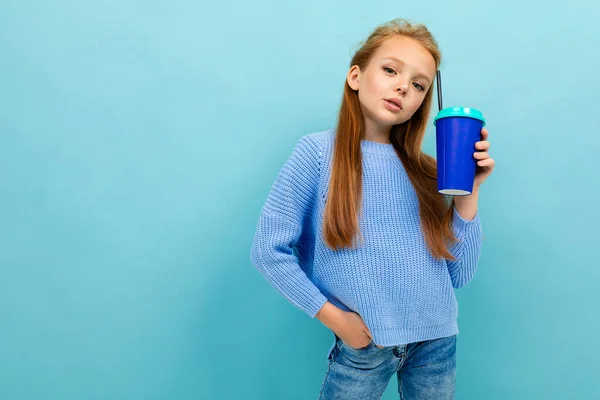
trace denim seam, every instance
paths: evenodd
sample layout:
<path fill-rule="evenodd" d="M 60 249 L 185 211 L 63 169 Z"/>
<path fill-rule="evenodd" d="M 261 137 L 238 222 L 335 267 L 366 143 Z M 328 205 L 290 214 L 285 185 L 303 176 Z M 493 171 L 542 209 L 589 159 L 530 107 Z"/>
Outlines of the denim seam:
<path fill-rule="evenodd" d="M 400 376 L 398 378 L 398 386 L 399 390 L 400 400 L 404 400 L 402 384 L 402 380 Z"/>
<path fill-rule="evenodd" d="M 319 395 L 319 399 L 321 399 L 323 395 L 324 390 L 331 368 L 332 361 L 328 361 L 328 366 L 324 381 L 323 381 L 321 390 Z"/>
<path fill-rule="evenodd" d="M 334 361 L 335 363 L 335 359 L 338 350 L 337 347 L 334 347 L 331 352 L 330 356 L 328 360 L 328 367 L 323 381 L 321 390 L 319 395 L 319 399 L 321 399 L 324 391 L 325 385 L 326 383 L 331 370 L 331 366 Z"/>

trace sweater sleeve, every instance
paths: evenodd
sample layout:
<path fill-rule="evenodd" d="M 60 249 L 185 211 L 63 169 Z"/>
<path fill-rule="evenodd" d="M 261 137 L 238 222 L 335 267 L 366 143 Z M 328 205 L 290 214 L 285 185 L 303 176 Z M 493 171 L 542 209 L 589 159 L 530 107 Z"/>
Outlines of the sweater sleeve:
<path fill-rule="evenodd" d="M 260 214 L 251 250 L 250 257 L 253 265 L 269 283 L 273 287 L 290 302 L 313 318 L 328 300 L 311 281 L 301 267 L 298 259 L 293 250 L 301 235 L 305 220 L 309 215 L 318 197 L 318 185 L 320 169 L 318 146 L 305 135 L 298 142 L 292 153 L 278 174 Z"/>
<path fill-rule="evenodd" d="M 448 270 L 451 278 L 452 284 L 454 288 L 460 288 L 469 283 L 475 274 L 481 251 L 483 234 L 478 210 L 473 220 L 467 220 L 461 217 L 457 210 L 453 206 L 453 231 L 458 241 L 450 247 L 450 252 L 457 258 L 453 261 L 447 261 Z"/>

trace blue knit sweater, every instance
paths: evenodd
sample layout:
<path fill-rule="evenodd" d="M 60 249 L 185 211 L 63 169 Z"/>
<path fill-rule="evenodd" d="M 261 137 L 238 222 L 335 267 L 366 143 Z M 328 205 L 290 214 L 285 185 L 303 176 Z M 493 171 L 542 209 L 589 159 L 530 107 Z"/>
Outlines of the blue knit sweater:
<path fill-rule="evenodd" d="M 458 308 L 453 288 L 460 288 L 469 282 L 475 274 L 482 242 L 482 231 L 478 212 L 473 220 L 464 220 L 454 208 L 453 229 L 459 241 L 449 249 L 457 258 L 453 262 L 434 258 L 426 247 L 420 223 L 418 198 L 406 172 L 392 145 L 363 140 L 361 144 L 363 159 L 363 209 L 359 222 L 364 241 L 359 248 L 332 250 L 324 242 L 321 230 L 331 171 L 335 130 L 330 130 L 302 136 L 275 180 L 260 215 L 251 251 L 251 261 L 266 280 L 294 305 L 313 318 L 327 300 L 343 310 L 357 312 L 367 325 L 376 344 L 384 346 L 397 345 L 449 336 L 458 333 L 457 320 Z"/>

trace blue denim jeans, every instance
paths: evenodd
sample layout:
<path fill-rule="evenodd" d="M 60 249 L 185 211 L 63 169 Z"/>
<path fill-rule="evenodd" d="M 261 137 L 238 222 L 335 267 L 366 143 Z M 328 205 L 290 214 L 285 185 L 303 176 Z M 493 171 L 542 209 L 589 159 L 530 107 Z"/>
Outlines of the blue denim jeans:
<path fill-rule="evenodd" d="M 393 375 L 397 376 L 400 400 L 425 400 L 430 399 L 441 400 L 454 399 L 456 363 L 456 335 L 447 337 L 402 345 L 379 348 L 371 341 L 367 347 L 356 349 L 346 344 L 336 334 L 336 343 L 328 357 L 329 366 L 323 384 L 319 400 L 371 400 L 380 399 Z"/>

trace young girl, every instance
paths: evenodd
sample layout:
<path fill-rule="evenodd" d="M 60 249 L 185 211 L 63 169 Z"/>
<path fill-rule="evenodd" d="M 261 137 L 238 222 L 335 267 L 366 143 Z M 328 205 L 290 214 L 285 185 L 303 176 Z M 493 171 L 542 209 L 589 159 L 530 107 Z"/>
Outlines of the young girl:
<path fill-rule="evenodd" d="M 481 185 L 493 170 L 494 162 L 489 155 L 488 131 L 484 128 L 473 154 L 478 166 L 472 195 L 449 197 L 437 193 L 436 160 L 420 151 L 431 107 L 435 74 L 441 58 L 437 43 L 426 27 L 403 20 L 393 20 L 376 28 L 351 60 L 336 128 L 301 137 L 272 187 L 260 216 L 251 252 L 252 263 L 271 285 L 293 304 L 311 316 L 317 318 L 335 334 L 335 340 L 327 356 L 329 365 L 321 391 L 320 399 L 380 399 L 392 376 L 396 374 L 401 399 L 450 399 L 454 398 L 457 321 L 457 303 L 453 289 L 463 287 L 473 278 L 480 254 L 482 232 L 478 211 L 478 194 Z"/>

